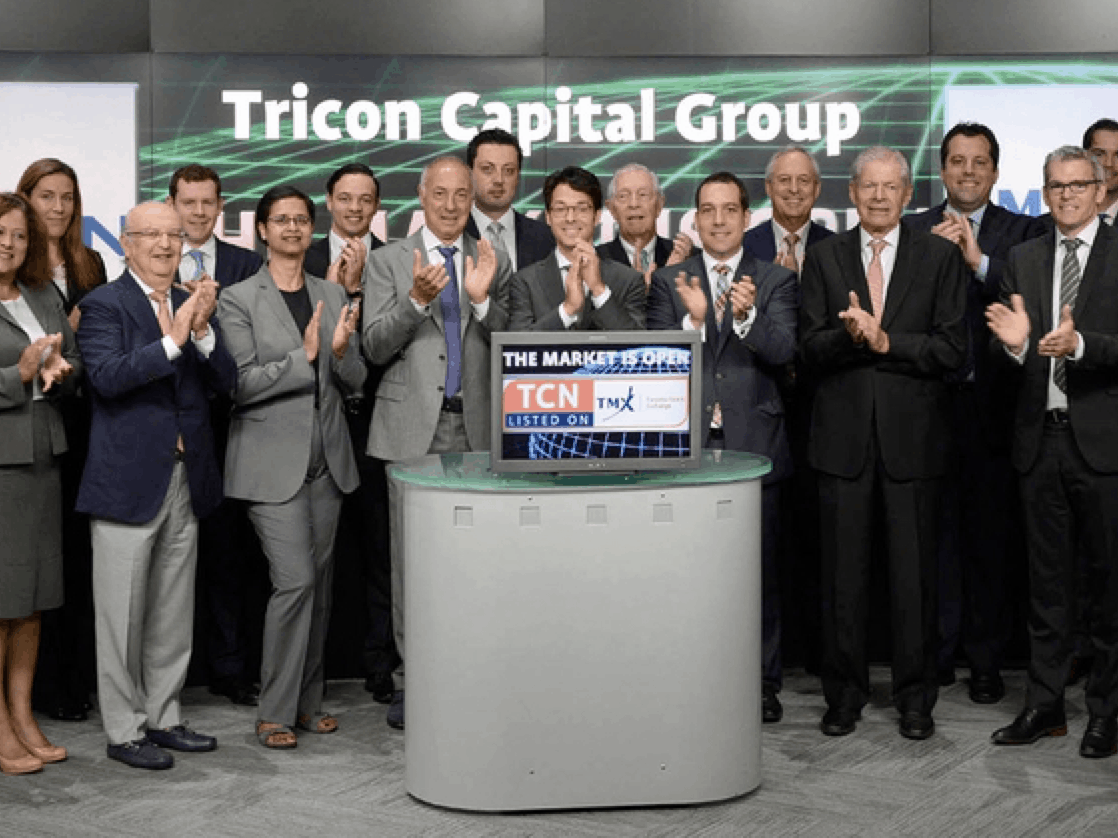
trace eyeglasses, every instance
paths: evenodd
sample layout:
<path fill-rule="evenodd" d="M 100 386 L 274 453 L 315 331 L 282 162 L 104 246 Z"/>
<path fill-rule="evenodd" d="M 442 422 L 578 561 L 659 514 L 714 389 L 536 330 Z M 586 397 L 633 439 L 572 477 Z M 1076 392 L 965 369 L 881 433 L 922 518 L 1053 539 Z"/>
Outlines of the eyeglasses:
<path fill-rule="evenodd" d="M 1098 180 L 1092 180 L 1084 181 L 1063 182 L 1050 182 L 1045 185 L 1046 189 L 1054 193 L 1060 193 L 1068 191 L 1072 194 L 1082 194 L 1091 186 L 1102 182 Z"/>
<path fill-rule="evenodd" d="M 574 205 L 568 205 L 558 204 L 554 205 L 549 209 L 549 213 L 561 217 L 566 217 L 573 213 L 576 216 L 586 217 L 594 213 L 594 207 L 589 203 L 581 203 Z"/>
<path fill-rule="evenodd" d="M 187 233 L 183 231 L 171 231 L 143 230 L 141 231 L 125 231 L 122 235 L 130 236 L 136 238 L 147 241 L 157 241 L 166 236 L 173 241 L 177 241 L 181 242 L 187 240 Z"/>
<path fill-rule="evenodd" d="M 619 203 L 627 204 L 635 197 L 638 203 L 647 203 L 652 201 L 657 194 L 648 190 L 639 190 L 635 192 L 628 190 L 623 190 L 616 193 L 614 197 Z"/>
<path fill-rule="evenodd" d="M 312 225 L 312 221 L 307 215 L 297 215 L 293 216 L 283 215 L 269 216 L 267 221 L 281 227 L 287 226 L 292 223 L 298 227 L 306 227 Z"/>

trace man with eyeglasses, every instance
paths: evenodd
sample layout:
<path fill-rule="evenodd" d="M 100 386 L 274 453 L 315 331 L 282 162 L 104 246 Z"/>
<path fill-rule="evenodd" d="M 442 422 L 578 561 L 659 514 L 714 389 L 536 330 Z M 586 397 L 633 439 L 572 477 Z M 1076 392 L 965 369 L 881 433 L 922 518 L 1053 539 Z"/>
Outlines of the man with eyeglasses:
<path fill-rule="evenodd" d="M 209 670 L 209 689 L 212 694 L 226 696 L 235 704 L 254 707 L 257 703 L 256 676 L 248 671 L 249 638 L 258 634 L 248 625 L 252 602 L 249 568 L 256 548 L 241 507 L 233 501 L 223 501 L 216 511 L 199 524 L 200 595 L 207 607 L 206 654 Z M 205 275 L 213 278 L 223 290 L 255 274 L 264 262 L 258 253 L 221 240 L 213 232 L 224 208 L 220 178 L 214 169 L 194 162 L 175 170 L 169 182 L 167 203 L 178 213 L 185 234 L 178 276 L 188 290 Z M 215 394 L 209 405 L 219 467 L 223 468 L 232 406 L 227 394 Z M 255 617 L 258 625 L 262 619 L 262 612 Z"/>
<path fill-rule="evenodd" d="M 507 255 L 514 272 L 546 258 L 554 248 L 555 242 L 547 225 L 513 209 L 512 205 L 517 196 L 523 161 L 523 152 L 516 138 L 504 129 L 494 128 L 478 132 L 470 141 L 466 150 L 466 162 L 471 172 L 473 188 L 473 204 L 466 225 L 466 233 L 477 239 L 484 238 Z"/>
<path fill-rule="evenodd" d="M 1012 457 L 1021 481 L 1030 583 L 1030 663 L 1025 707 L 1012 724 L 993 733 L 994 744 L 1021 745 L 1068 733 L 1063 694 L 1073 656 L 1073 632 L 1080 617 L 1094 644 L 1094 662 L 1084 690 L 1089 717 L 1079 751 L 1087 758 L 1109 757 L 1118 750 L 1118 435 L 1114 430 L 1118 409 L 1118 231 L 1101 222 L 1096 211 L 1106 192 L 1105 172 L 1098 158 L 1088 150 L 1065 145 L 1047 155 L 1044 166 L 1044 197 L 1057 227 L 1051 234 L 1024 243 L 1010 252 L 1002 284 L 1002 297 L 986 311 L 990 328 L 1000 345 L 994 354 L 1014 377 L 1017 395 Z M 1088 614 L 1079 614 L 1081 601 L 1087 602 Z"/>
<path fill-rule="evenodd" d="M 548 175 L 543 188 L 546 218 L 557 243 L 553 256 L 519 271 L 513 277 L 510 288 L 510 331 L 615 330 L 643 329 L 645 321 L 645 283 L 640 273 L 617 262 L 601 258 L 592 244 L 595 228 L 600 219 L 602 204 L 602 191 L 597 177 L 585 169 L 570 166 Z"/>
<path fill-rule="evenodd" d="M 208 277 L 198 281 L 192 294 L 173 287 L 186 234 L 178 214 L 168 204 L 151 202 L 129 211 L 122 236 L 127 268 L 120 278 L 96 289 L 83 299 L 78 341 L 86 364 L 92 412 L 89 452 L 75 508 L 91 517 L 99 703 L 111 758 L 137 768 L 166 769 L 174 763 L 168 749 L 190 752 L 214 750 L 217 740 L 187 728 L 179 702 L 191 653 L 198 520 L 213 511 L 222 499 L 222 478 L 215 459 L 208 404 L 210 392 L 231 393 L 236 385 L 236 368 L 213 319 L 218 284 Z"/>
<path fill-rule="evenodd" d="M 870 694 L 866 638 L 870 604 L 870 578 L 875 540 L 882 542 L 889 583 L 889 610 L 892 635 L 892 701 L 900 716 L 899 734 L 920 741 L 934 734 L 933 708 L 939 695 L 936 668 L 938 641 L 936 599 L 938 509 L 942 477 L 946 474 L 951 450 L 944 376 L 961 366 L 966 356 L 965 287 L 960 249 L 941 237 L 904 227 L 899 221 L 914 191 L 907 159 L 895 149 L 871 146 L 855 157 L 848 192 L 860 219 L 857 227 L 824 240 L 807 251 L 801 279 L 800 351 L 805 365 L 817 378 L 809 441 L 809 461 L 819 474 L 823 648 L 822 679 L 827 708 L 819 727 L 829 736 L 851 735 Z"/>
<path fill-rule="evenodd" d="M 425 225 L 413 235 L 375 250 L 366 272 L 363 349 L 368 362 L 386 367 L 376 394 L 367 454 L 385 461 L 409 459 L 429 454 L 486 450 L 490 443 L 490 333 L 507 329 L 508 286 L 511 273 L 507 254 L 465 232 L 474 192 L 468 166 L 456 156 L 442 156 L 426 164 L 417 190 Z M 397 485 L 389 481 L 393 629 L 398 654 L 404 660 L 404 614 L 403 515 Z M 404 666 L 402 662 L 394 674 L 395 688 L 385 721 L 396 730 L 405 728 Z"/>
<path fill-rule="evenodd" d="M 1013 533 L 1020 530 L 1021 513 L 1006 431 L 1012 424 L 1012 384 L 991 360 L 990 334 L 985 321 L 985 307 L 997 299 L 1010 248 L 1044 233 L 1045 227 L 1037 219 L 1005 210 L 989 201 L 998 176 L 1000 145 L 990 128 L 978 123 L 958 123 L 947 132 L 940 146 L 941 178 L 947 195 L 944 202 L 922 213 L 907 216 L 902 220 L 911 229 L 931 232 L 955 244 L 966 263 L 968 361 L 949 377 L 950 418 L 955 450 L 945 484 L 940 550 L 940 587 L 939 618 L 941 638 L 938 667 L 941 686 L 955 683 L 955 653 L 960 644 L 971 669 L 969 696 L 975 703 L 990 704 L 1000 701 L 1006 691 L 1000 673 L 1004 652 L 1012 633 L 1011 608 L 1014 576 L 1006 565 L 1018 550 L 1008 543 Z"/>
<path fill-rule="evenodd" d="M 680 231 L 673 240 L 658 235 L 656 231 L 658 219 L 664 208 L 665 198 L 657 175 L 641 163 L 629 163 L 616 171 L 607 189 L 606 206 L 617 224 L 617 237 L 598 246 L 597 251 L 600 256 L 634 268 L 644 275 L 647 286 L 655 269 L 677 264 L 689 257 L 693 248 L 692 240 L 686 232 Z"/>

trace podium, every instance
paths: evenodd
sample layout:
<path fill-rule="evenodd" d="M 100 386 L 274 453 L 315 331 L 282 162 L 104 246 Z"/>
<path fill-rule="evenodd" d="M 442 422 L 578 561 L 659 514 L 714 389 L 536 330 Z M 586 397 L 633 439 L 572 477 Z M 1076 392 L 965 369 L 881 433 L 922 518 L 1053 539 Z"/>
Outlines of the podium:
<path fill-rule="evenodd" d="M 390 467 L 403 495 L 406 665 L 405 788 L 421 801 L 464 810 L 505 811 L 698 803 L 738 797 L 759 786 L 761 775 L 761 478 L 772 468 L 767 458 L 738 452 L 705 451 L 698 470 L 628 474 L 493 474 L 487 452 L 433 456 Z"/>

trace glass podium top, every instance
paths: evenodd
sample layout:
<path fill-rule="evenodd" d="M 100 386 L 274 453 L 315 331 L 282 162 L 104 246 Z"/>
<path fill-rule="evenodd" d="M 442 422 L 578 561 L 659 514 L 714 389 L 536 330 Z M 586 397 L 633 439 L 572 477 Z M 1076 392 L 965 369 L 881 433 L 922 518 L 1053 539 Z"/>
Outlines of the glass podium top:
<path fill-rule="evenodd" d="M 410 486 L 461 491 L 513 492 L 580 489 L 585 488 L 644 488 L 698 486 L 735 482 L 762 478 L 772 470 L 771 461 L 766 457 L 744 452 L 704 449 L 699 467 L 670 471 L 659 470 L 618 473 L 495 473 L 491 471 L 489 452 L 475 452 L 432 455 L 391 465 L 388 475 Z"/>

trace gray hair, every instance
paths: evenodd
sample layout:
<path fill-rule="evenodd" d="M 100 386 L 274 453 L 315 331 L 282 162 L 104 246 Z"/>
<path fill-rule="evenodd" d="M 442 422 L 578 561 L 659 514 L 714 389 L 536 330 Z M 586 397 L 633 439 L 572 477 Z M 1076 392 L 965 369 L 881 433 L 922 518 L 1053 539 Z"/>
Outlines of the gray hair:
<path fill-rule="evenodd" d="M 819 167 L 813 155 L 803 147 L 798 145 L 788 145 L 774 153 L 770 158 L 766 166 L 764 177 L 766 182 L 770 182 L 777 161 L 783 157 L 793 153 L 799 153 L 804 155 L 809 161 L 815 177 L 817 181 L 822 179 Z"/>
<path fill-rule="evenodd" d="M 912 187 L 911 171 L 907 160 L 903 154 L 895 149 L 883 146 L 871 146 L 859 153 L 853 162 L 851 170 L 851 181 L 856 182 L 860 179 L 865 166 L 872 162 L 890 162 L 898 164 L 901 169 L 903 179 L 907 187 Z"/>
<path fill-rule="evenodd" d="M 627 164 L 616 171 L 610 181 L 607 191 L 607 200 L 611 200 L 615 197 L 617 180 L 623 174 L 630 172 L 642 172 L 647 174 L 651 177 L 655 191 L 658 195 L 662 196 L 663 194 L 657 174 L 642 164 L 634 162 Z"/>
<path fill-rule="evenodd" d="M 418 186 L 419 189 L 423 189 L 426 183 L 428 172 L 440 166 L 449 164 L 461 166 L 466 173 L 472 187 L 472 179 L 470 169 L 462 159 L 455 155 L 442 155 L 432 160 L 423 168 Z"/>
<path fill-rule="evenodd" d="M 1079 147 L 1068 145 L 1064 145 L 1054 150 L 1047 155 L 1044 162 L 1043 171 L 1044 184 L 1047 184 L 1049 167 L 1050 163 L 1061 163 L 1082 160 L 1090 163 L 1092 167 L 1095 181 L 1105 182 L 1105 173 L 1101 163 L 1096 156 L 1088 150 Z"/>

